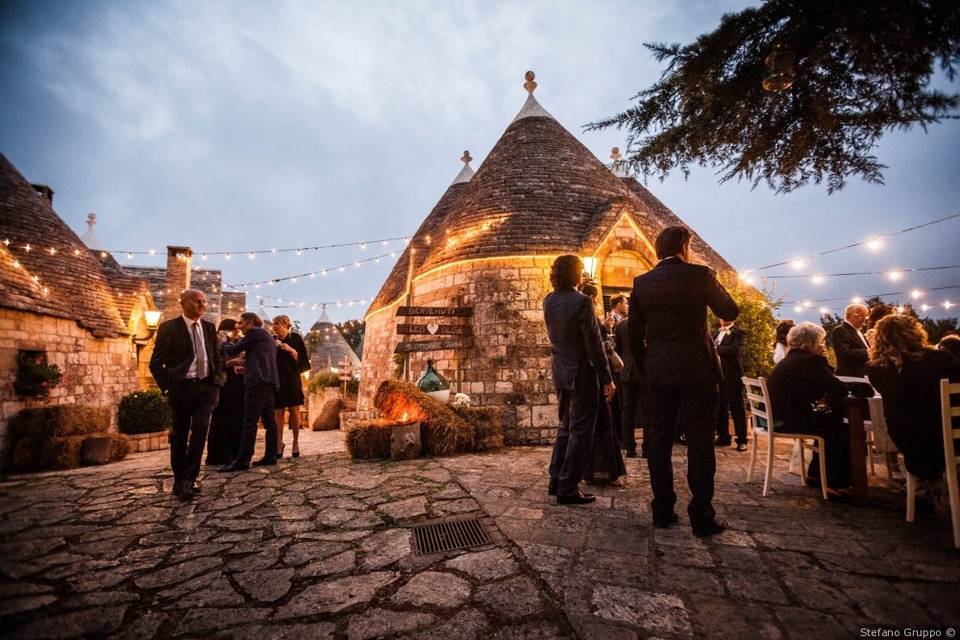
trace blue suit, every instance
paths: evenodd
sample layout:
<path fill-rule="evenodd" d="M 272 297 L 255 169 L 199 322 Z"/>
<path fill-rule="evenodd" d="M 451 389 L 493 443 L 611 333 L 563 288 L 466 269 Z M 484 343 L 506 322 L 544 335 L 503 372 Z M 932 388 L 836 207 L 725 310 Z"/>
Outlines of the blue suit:
<path fill-rule="evenodd" d="M 599 410 L 600 388 L 612 380 L 592 302 L 589 297 L 573 289 L 554 290 L 544 298 L 544 316 L 551 345 L 554 383 L 559 395 L 559 412 L 560 422 L 549 471 L 551 480 L 557 483 L 557 497 L 574 495 L 592 454 L 593 438 Z"/>
<path fill-rule="evenodd" d="M 276 341 L 270 333 L 261 327 L 254 327 L 246 331 L 242 339 L 235 344 L 225 343 L 222 348 L 225 355 L 232 356 L 242 353 L 246 354 L 244 361 L 244 424 L 238 456 L 235 462 L 249 464 L 254 452 L 257 427 L 258 421 L 262 420 L 265 431 L 265 449 L 264 460 L 275 460 L 277 452 L 276 422 L 274 410 L 276 390 L 279 384 Z"/>

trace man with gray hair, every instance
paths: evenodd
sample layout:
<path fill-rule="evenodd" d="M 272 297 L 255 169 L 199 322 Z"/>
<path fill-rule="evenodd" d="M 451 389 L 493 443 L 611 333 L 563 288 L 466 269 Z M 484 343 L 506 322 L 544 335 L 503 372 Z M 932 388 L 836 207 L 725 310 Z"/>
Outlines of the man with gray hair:
<path fill-rule="evenodd" d="M 866 376 L 866 366 L 868 355 L 868 344 L 861 330 L 868 316 L 869 311 L 867 307 L 861 304 L 851 304 L 846 307 L 844 313 L 844 321 L 833 330 L 831 338 L 837 361 L 837 375 L 845 376 L 862 377 Z"/>
<path fill-rule="evenodd" d="M 826 474 L 829 491 L 841 491 L 851 487 L 850 466 L 849 432 L 843 420 L 844 404 L 847 393 L 846 386 L 833 373 L 826 359 L 825 329 L 811 322 L 803 322 L 791 329 L 787 335 L 788 353 L 777 365 L 767 380 L 770 402 L 775 420 L 785 423 L 775 429 L 787 433 L 802 433 L 820 436 L 825 439 L 827 468 Z M 819 457 L 815 454 L 806 473 L 808 482 L 819 486 Z"/>
<path fill-rule="evenodd" d="M 207 306 L 206 294 L 196 289 L 187 289 L 180 295 L 181 315 L 164 322 L 159 326 L 149 368 L 161 391 L 168 396 L 173 415 L 173 421 L 169 442 L 171 463 L 174 479 L 173 494 L 187 501 L 200 490 L 196 482 L 212 413 L 218 401 L 223 365 L 217 346 L 216 326 L 201 318 Z"/>

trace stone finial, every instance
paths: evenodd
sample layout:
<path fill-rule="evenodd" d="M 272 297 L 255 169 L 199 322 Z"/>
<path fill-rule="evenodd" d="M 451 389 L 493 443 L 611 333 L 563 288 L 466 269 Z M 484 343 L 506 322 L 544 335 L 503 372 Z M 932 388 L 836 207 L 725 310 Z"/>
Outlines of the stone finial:
<path fill-rule="evenodd" d="M 461 156 L 461 161 L 465 164 L 469 164 L 472 160 L 473 159 L 470 155 L 469 151 L 465 150 L 462 157 Z"/>
<path fill-rule="evenodd" d="M 534 81 L 535 77 L 535 73 L 532 71 L 527 71 L 525 74 L 525 79 L 524 88 L 532 95 L 538 84 Z"/>
<path fill-rule="evenodd" d="M 96 218 L 96 214 L 92 212 L 88 212 L 87 219 L 88 229 L 92 232 L 93 228 L 97 221 Z"/>
<path fill-rule="evenodd" d="M 610 159 L 617 163 L 621 159 L 621 155 L 619 147 L 613 147 L 611 151 Z"/>

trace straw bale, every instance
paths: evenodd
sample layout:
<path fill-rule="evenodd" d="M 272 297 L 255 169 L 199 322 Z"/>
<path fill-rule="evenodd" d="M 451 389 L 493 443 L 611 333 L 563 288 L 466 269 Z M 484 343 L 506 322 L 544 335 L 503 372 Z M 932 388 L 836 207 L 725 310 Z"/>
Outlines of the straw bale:
<path fill-rule="evenodd" d="M 503 447 L 504 439 L 499 407 L 474 407 L 465 406 L 452 408 L 462 419 L 469 424 L 473 433 L 473 451 L 483 451 L 496 450 Z"/>
<path fill-rule="evenodd" d="M 16 472 L 28 472 L 69 469 L 79 467 L 80 463 L 82 443 L 87 436 L 69 436 L 46 439 L 25 438 L 19 440 L 13 448 L 11 460 L 11 469 Z"/>
<path fill-rule="evenodd" d="M 323 406 L 318 416 L 314 421 L 312 425 L 312 431 L 335 430 L 340 428 L 340 413 L 345 409 L 345 405 L 342 399 L 338 397 L 327 401 Z"/>
<path fill-rule="evenodd" d="M 130 450 L 130 441 L 125 435 L 117 433 L 98 433 L 84 439 L 81 451 L 81 462 L 85 465 L 99 465 L 124 459 Z"/>
<path fill-rule="evenodd" d="M 387 419 L 377 419 L 373 420 L 360 422 L 346 433 L 346 442 L 350 455 L 354 459 L 389 458 L 391 453 L 391 442 L 392 428 L 396 421 Z"/>
<path fill-rule="evenodd" d="M 98 432 L 106 432 L 110 427 L 111 409 L 107 407 L 95 407 L 84 405 L 59 405 L 48 407 L 23 410 L 14 416 L 10 423 L 11 433 L 16 438 L 48 439 L 52 438 L 94 434 Z"/>
<path fill-rule="evenodd" d="M 421 437 L 425 454 L 440 456 L 471 450 L 473 443 L 473 434 L 470 426 L 447 406 L 430 397 L 411 384 L 396 380 L 387 380 L 380 385 L 374 398 L 374 406 L 386 417 L 395 421 L 400 421 L 406 413 L 406 421 L 421 421 Z"/>

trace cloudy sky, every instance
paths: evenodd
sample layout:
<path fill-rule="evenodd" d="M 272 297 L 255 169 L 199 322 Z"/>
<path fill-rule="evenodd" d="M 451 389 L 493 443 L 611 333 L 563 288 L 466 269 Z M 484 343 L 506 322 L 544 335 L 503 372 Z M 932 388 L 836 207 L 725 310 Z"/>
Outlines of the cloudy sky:
<path fill-rule="evenodd" d="M 222 267 L 227 284 L 265 279 L 334 266 L 399 249 L 400 243 L 246 259 L 244 250 L 309 246 L 411 235 L 460 169 L 460 153 L 469 148 L 476 169 L 524 102 L 523 72 L 536 70 L 539 102 L 601 159 L 624 140 L 616 131 L 582 134 L 584 124 L 626 108 L 630 97 L 656 80 L 662 70 L 641 45 L 650 41 L 686 42 L 714 28 L 722 14 L 756 3 L 732 2 L 400 2 L 230 1 L 158 2 L 6 2 L 0 8 L 0 149 L 29 180 L 53 186 L 57 212 L 81 235 L 89 210 L 98 214 L 96 233 L 106 248 L 120 252 L 189 244 L 197 251 L 235 251 L 233 260 L 213 257 L 205 264 Z M 839 194 L 814 185 L 785 196 L 735 183 L 720 185 L 709 168 L 647 186 L 740 270 L 829 249 L 960 212 L 960 121 L 886 136 L 876 154 L 887 165 L 885 186 L 853 182 Z M 856 248 L 812 261 L 802 273 L 879 271 L 960 264 L 960 218 L 890 239 L 878 253 Z M 808 280 L 778 280 L 776 294 L 788 302 L 960 285 L 960 269 L 909 274 L 898 284 L 879 276 L 834 277 L 816 286 Z M 376 294 L 393 261 L 386 259 L 327 276 L 269 288 L 273 296 L 308 302 L 369 299 Z M 361 316 L 366 305 L 330 307 L 335 321 Z M 927 302 L 960 301 L 959 289 L 925 293 Z M 814 320 L 819 302 L 804 311 L 782 308 L 784 317 Z M 289 314 L 309 325 L 319 312 L 298 308 Z M 769 274 L 797 273 L 782 267 Z"/>

